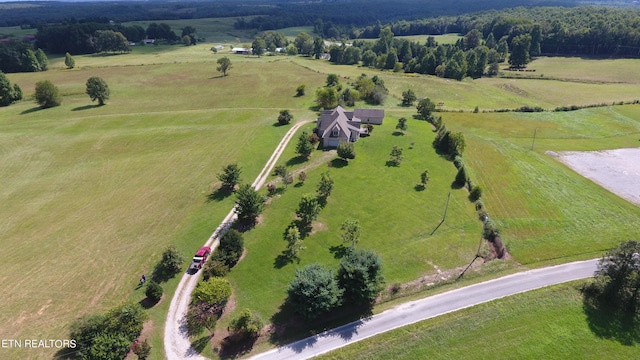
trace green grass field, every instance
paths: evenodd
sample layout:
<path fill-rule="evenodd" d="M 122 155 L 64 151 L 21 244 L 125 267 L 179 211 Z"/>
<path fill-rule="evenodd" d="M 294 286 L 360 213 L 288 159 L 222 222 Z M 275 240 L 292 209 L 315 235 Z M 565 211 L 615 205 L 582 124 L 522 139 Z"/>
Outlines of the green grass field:
<path fill-rule="evenodd" d="M 490 302 L 424 321 L 364 340 L 322 356 L 318 359 L 461 359 L 465 358 L 536 359 L 600 359 L 604 358 L 633 359 L 637 356 L 637 346 L 628 346 L 623 342 L 627 335 L 614 329 L 603 329 L 598 326 L 606 322 L 596 316 L 586 316 L 583 310 L 579 282 L 551 287 Z"/>
<path fill-rule="evenodd" d="M 544 153 L 548 150 L 592 150 L 639 146 L 640 105 L 605 107 L 562 113 L 470 113 L 472 109 L 514 108 L 525 105 L 550 107 L 637 99 L 635 74 L 623 83 L 619 66 L 602 66 L 604 60 L 541 58 L 538 72 L 567 80 L 489 79 L 454 81 L 427 76 L 385 72 L 354 66 L 340 66 L 303 57 L 250 57 L 210 52 L 210 43 L 196 46 L 136 46 L 130 54 L 111 56 L 75 56 L 76 69 L 66 70 L 63 57 L 52 57 L 48 72 L 7 74 L 11 82 L 21 85 L 26 100 L 0 109 L 0 161 L 2 165 L 0 199 L 0 263 L 0 292 L 4 293 L 0 338 L 54 338 L 66 333 L 69 322 L 81 315 L 103 311 L 129 298 L 139 302 L 144 296 L 141 290 L 133 290 L 141 273 L 149 273 L 167 244 L 178 244 L 187 258 L 204 242 L 233 205 L 232 197 L 207 202 L 207 195 L 218 187 L 216 174 L 224 164 L 237 161 L 243 168 L 243 179 L 252 182 L 288 127 L 273 127 L 280 109 L 290 109 L 296 120 L 314 119 L 313 94 L 330 73 L 338 73 L 345 84 L 364 74 L 381 76 L 391 93 L 384 105 L 387 115 L 384 125 L 376 127 L 372 136 L 356 142 L 357 158 L 344 167 L 326 165 L 336 156 L 331 152 L 316 151 L 307 163 L 296 160 L 292 142 L 280 161 L 296 172 L 304 169 L 309 177 L 302 187 L 291 186 L 268 206 L 259 225 L 244 236 L 248 254 L 229 275 L 235 290 L 236 308 L 251 307 L 268 320 L 277 310 L 295 268 L 317 260 L 334 267 L 338 266 L 331 249 L 340 243 L 338 226 L 347 217 L 360 219 L 363 230 L 360 246 L 374 249 L 382 256 L 388 284 L 408 282 L 424 275 L 465 265 L 474 256 L 482 227 L 464 190 L 450 188 L 455 172 L 453 165 L 436 155 L 430 145 L 434 135 L 427 123 L 412 119 L 416 108 L 399 106 L 402 92 L 411 87 L 420 96 L 444 103 L 444 109 L 468 111 L 441 113 L 448 128 L 464 132 L 468 143 L 465 161 L 472 169 L 473 181 L 484 188 L 484 201 L 492 218 L 498 222 L 513 260 L 531 267 L 550 262 L 595 257 L 619 242 L 640 236 L 640 209 L 586 180 Z M 321 173 L 329 169 L 337 185 L 303 250 L 300 263 L 274 268 L 275 258 L 285 249 L 282 232 L 292 219 L 301 194 L 314 191 Z M 165 283 L 165 299 L 150 311 L 153 358 L 162 358 L 162 332 L 164 317 L 178 278 Z M 51 80 L 63 94 L 63 106 L 41 111 L 32 99 L 36 81 Z M 96 107 L 84 92 L 87 78 L 100 75 L 109 85 L 112 95 L 106 106 Z M 384 166 L 392 145 L 403 146 L 406 159 L 398 169 Z M 0 357 L 51 358 L 52 352 L 0 352 Z M 228 55 L 234 64 L 226 78 L 216 71 L 216 59 Z M 453 193 L 446 223 L 432 236 L 428 235 L 441 219 L 448 191 Z M 429 169 L 431 180 L 425 191 L 414 190 L 423 169 Z M 408 117 L 409 128 L 404 135 L 393 135 L 398 117 Z M 306 84 L 307 96 L 294 98 L 296 86 Z M 637 66 L 639 60 L 624 60 L 622 67 Z M 534 151 L 530 150 L 533 130 L 538 129 Z M 219 323 L 223 327 L 231 316 L 225 316 Z"/>

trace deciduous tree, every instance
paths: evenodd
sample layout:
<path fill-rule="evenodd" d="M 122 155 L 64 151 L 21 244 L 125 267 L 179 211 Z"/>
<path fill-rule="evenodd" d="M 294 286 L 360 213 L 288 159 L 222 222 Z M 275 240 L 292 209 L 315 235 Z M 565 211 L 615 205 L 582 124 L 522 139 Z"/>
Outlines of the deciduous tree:
<path fill-rule="evenodd" d="M 67 52 L 65 55 L 65 66 L 70 69 L 75 67 L 75 61 L 71 54 Z"/>
<path fill-rule="evenodd" d="M 43 80 L 36 83 L 35 92 L 35 100 L 41 107 L 46 108 L 54 107 L 60 105 L 62 101 L 58 88 L 49 80 Z"/>
<path fill-rule="evenodd" d="M 354 144 L 351 142 L 344 141 L 340 141 L 337 147 L 337 156 L 345 160 L 352 159 L 356 158 L 356 154 Z"/>
<path fill-rule="evenodd" d="M 407 130 L 407 122 L 406 124 L 407 119 L 403 117 L 402 117 L 400 118 L 399 118 L 398 122 L 395 128 L 400 130 L 402 132 Z"/>
<path fill-rule="evenodd" d="M 278 123 L 281 125 L 285 125 L 290 124 L 291 120 L 293 119 L 293 115 L 288 110 L 284 109 L 286 110 L 281 110 L 278 117 Z"/>
<path fill-rule="evenodd" d="M 313 151 L 313 146 L 310 141 L 309 136 L 309 134 L 305 131 L 299 136 L 297 145 L 296 146 L 296 152 L 301 156 L 308 159 Z"/>
<path fill-rule="evenodd" d="M 394 145 L 390 154 L 390 156 L 389 163 L 394 166 L 398 166 L 400 165 L 402 160 L 403 160 L 403 150 L 400 146 Z"/>
<path fill-rule="evenodd" d="M 110 95 L 110 91 L 108 86 L 106 82 L 102 78 L 98 77 L 90 77 L 86 83 L 86 92 L 90 97 L 92 101 L 98 100 L 100 106 L 104 105 L 105 100 L 109 99 Z"/>
<path fill-rule="evenodd" d="M 415 102 L 417 98 L 413 90 L 412 89 L 408 89 L 408 90 L 403 92 L 402 95 L 403 98 L 402 103 L 403 106 L 411 106 Z"/>
<path fill-rule="evenodd" d="M 343 243 L 347 244 L 351 247 L 355 247 L 358 242 L 361 235 L 361 228 L 358 220 L 352 219 L 347 219 L 341 224 L 340 228 L 341 232 L 341 236 Z"/>
<path fill-rule="evenodd" d="M 417 110 L 423 119 L 429 121 L 431 118 L 432 112 L 435 110 L 436 106 L 429 98 L 425 98 L 421 100 L 420 100 L 417 106 Z"/>
<path fill-rule="evenodd" d="M 316 219 L 321 209 L 320 205 L 317 198 L 311 193 L 303 194 L 296 211 L 296 215 L 298 216 L 305 227 L 311 226 L 312 221 Z"/>
<path fill-rule="evenodd" d="M 225 56 L 217 60 L 218 68 L 217 66 L 217 71 L 222 72 L 223 76 L 227 76 L 227 72 L 232 68 L 232 64 L 229 58 Z"/>
<path fill-rule="evenodd" d="M 19 86 L 15 83 L 12 87 L 9 80 L 3 72 L 0 72 L 0 106 L 7 106 L 13 103 L 22 99 L 22 91 Z"/>
<path fill-rule="evenodd" d="M 317 195 L 319 199 L 323 202 L 329 197 L 332 191 L 334 184 L 333 180 L 328 172 L 326 172 L 321 174 L 321 179 L 317 187 Z"/>

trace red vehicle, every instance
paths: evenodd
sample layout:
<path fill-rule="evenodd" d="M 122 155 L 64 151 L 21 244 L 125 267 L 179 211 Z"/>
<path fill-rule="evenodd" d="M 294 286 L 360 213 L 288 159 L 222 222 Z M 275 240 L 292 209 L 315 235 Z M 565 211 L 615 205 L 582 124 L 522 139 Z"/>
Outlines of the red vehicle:
<path fill-rule="evenodd" d="M 201 269 L 207 258 L 210 254 L 212 249 L 208 246 L 204 246 L 198 250 L 194 256 L 190 265 L 189 270 L 193 270 L 195 272 Z"/>

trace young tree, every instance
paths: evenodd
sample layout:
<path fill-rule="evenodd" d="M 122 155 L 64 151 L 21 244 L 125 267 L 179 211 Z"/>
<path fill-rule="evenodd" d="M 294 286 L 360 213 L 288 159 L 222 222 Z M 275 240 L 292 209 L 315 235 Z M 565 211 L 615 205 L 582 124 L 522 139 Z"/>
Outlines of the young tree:
<path fill-rule="evenodd" d="M 134 354 L 136 354 L 138 358 L 138 360 L 145 360 L 149 357 L 152 347 L 148 342 L 146 338 L 144 341 L 140 342 L 134 342 L 134 343 L 131 348 Z"/>
<path fill-rule="evenodd" d="M 301 156 L 308 159 L 313 151 L 313 146 L 310 141 L 309 136 L 309 134 L 305 131 L 299 136 L 297 145 L 296 146 L 296 152 Z"/>
<path fill-rule="evenodd" d="M 218 68 L 217 66 L 217 71 L 222 72 L 223 76 L 227 76 L 227 72 L 232 68 L 232 64 L 229 58 L 225 56 L 217 60 Z"/>
<path fill-rule="evenodd" d="M 384 285 L 384 278 L 382 274 L 382 262 L 379 256 L 371 250 L 361 249 L 356 249 L 351 246 L 341 260 L 337 276 L 339 287 L 344 290 L 344 300 L 359 306 L 372 304 Z"/>
<path fill-rule="evenodd" d="M 288 297 L 288 302 L 293 306 L 294 310 L 306 319 L 311 320 L 330 311 L 340 305 L 341 297 L 343 292 L 339 287 L 333 271 L 318 263 L 313 263 L 301 269 L 296 270 L 294 279 L 287 289 Z"/>
<path fill-rule="evenodd" d="M 285 236 L 285 240 L 287 243 L 287 251 L 286 249 L 287 255 L 291 258 L 297 258 L 300 251 L 304 249 L 303 242 L 299 230 L 296 226 L 292 226 L 287 229 Z"/>
<path fill-rule="evenodd" d="M 288 188 L 288 185 L 292 183 L 293 183 L 294 179 L 292 174 L 287 170 L 285 168 L 285 170 L 281 175 L 282 180 L 285 186 L 285 188 Z"/>
<path fill-rule="evenodd" d="M 408 89 L 408 90 L 403 92 L 402 95 L 403 99 L 402 100 L 402 105 L 405 106 L 411 106 L 417 99 L 416 95 L 412 89 Z"/>
<path fill-rule="evenodd" d="M 300 218 L 301 222 L 307 227 L 311 225 L 312 221 L 316 219 L 321 209 L 318 199 L 312 194 L 308 193 L 307 194 L 303 194 L 296 211 L 296 215 Z"/>
<path fill-rule="evenodd" d="M 346 161 L 349 159 L 354 159 L 356 156 L 354 145 L 352 142 L 342 141 L 340 141 L 337 147 L 337 154 L 338 156 Z"/>
<path fill-rule="evenodd" d="M 255 224 L 256 219 L 263 211 L 265 202 L 265 198 L 261 195 L 249 184 L 245 184 L 240 186 L 236 194 L 237 197 L 236 202 L 236 212 L 238 216 L 238 220 L 243 223 L 250 224 L 250 225 Z"/>
<path fill-rule="evenodd" d="M 290 123 L 293 118 L 293 117 L 289 111 L 290 110 L 281 110 L 278 117 L 278 123 L 281 125 L 285 125 L 290 124 Z"/>
<path fill-rule="evenodd" d="M 317 196 L 321 202 L 325 202 L 330 195 L 332 191 L 334 183 L 333 179 L 331 178 L 329 172 L 321 173 L 321 179 L 317 187 Z"/>
<path fill-rule="evenodd" d="M 434 111 L 436 107 L 434 103 L 428 98 L 427 98 L 420 100 L 420 101 L 417 106 L 417 110 L 423 119 L 428 121 L 430 120 L 432 116 L 432 112 Z"/>
<path fill-rule="evenodd" d="M 236 265 L 240 258 L 244 250 L 242 233 L 234 229 L 228 229 L 220 239 L 219 245 L 212 256 L 212 260 L 221 262 L 229 269 Z"/>
<path fill-rule="evenodd" d="M 16 84 L 12 87 L 10 82 L 4 73 L 0 71 L 0 106 L 7 106 L 17 101 L 22 99 L 22 91 L 18 85 Z"/>
<path fill-rule="evenodd" d="M 408 127 L 406 123 L 407 119 L 403 117 L 401 117 L 398 121 L 398 122 L 395 128 L 400 130 L 401 132 L 406 131 Z"/>
<path fill-rule="evenodd" d="M 105 100 L 109 99 L 110 91 L 106 82 L 102 78 L 98 77 L 90 77 L 86 83 L 86 92 L 90 97 L 92 101 L 98 100 L 100 106 L 104 105 Z"/>
<path fill-rule="evenodd" d="M 240 340 L 248 338 L 256 338 L 259 334 L 263 326 L 264 326 L 262 321 L 258 315 L 254 313 L 250 310 L 245 308 L 237 317 L 231 320 L 228 330 L 230 331 L 232 337 Z"/>
<path fill-rule="evenodd" d="M 222 168 L 222 172 L 217 175 L 217 177 L 222 183 L 222 187 L 227 190 L 232 191 L 235 187 L 240 181 L 241 168 L 236 163 L 232 163 L 227 165 Z"/>
<path fill-rule="evenodd" d="M 58 106 L 61 104 L 62 100 L 58 89 L 50 80 L 46 80 L 36 82 L 35 93 L 35 99 L 38 104 L 43 108 L 48 108 Z"/>
<path fill-rule="evenodd" d="M 632 322 L 636 328 L 640 325 L 640 241 L 626 241 L 610 251 L 600 260 L 593 280 L 583 286 L 583 293 L 587 304 L 597 309 L 613 309 Z"/>
<path fill-rule="evenodd" d="M 394 145 L 390 154 L 390 158 L 389 162 L 394 166 L 399 166 L 404 157 L 402 155 L 404 150 L 396 145 Z"/>
<path fill-rule="evenodd" d="M 159 284 L 152 280 L 151 280 L 147 283 L 145 293 L 146 296 L 151 302 L 156 303 L 160 300 L 163 294 L 163 290 L 161 286 Z"/>
<path fill-rule="evenodd" d="M 341 236 L 343 243 L 347 244 L 351 247 L 355 247 L 359 240 L 361 233 L 361 228 L 358 220 L 352 219 L 347 219 L 341 224 L 340 229 L 342 231 Z"/>
<path fill-rule="evenodd" d="M 326 79 L 326 85 L 327 87 L 331 87 L 339 85 L 339 78 L 337 74 L 329 74 Z"/>
<path fill-rule="evenodd" d="M 65 67 L 66 65 L 68 69 L 74 68 L 75 66 L 75 61 L 71 54 L 67 52 L 65 55 Z"/>
<path fill-rule="evenodd" d="M 298 174 L 298 179 L 300 183 L 304 183 L 307 177 L 307 176 L 306 172 L 302 171 Z"/>
<path fill-rule="evenodd" d="M 48 59 L 46 55 L 42 49 L 38 48 L 35 52 L 35 56 L 38 62 L 41 71 L 46 71 L 48 68 Z"/>
<path fill-rule="evenodd" d="M 174 245 L 169 245 L 162 254 L 162 258 L 159 264 L 159 266 L 164 275 L 171 277 L 180 271 L 185 259 L 181 251 Z"/>
<path fill-rule="evenodd" d="M 306 87 L 303 83 L 296 88 L 296 96 L 299 97 L 304 96 L 305 94 L 305 87 Z"/>
<path fill-rule="evenodd" d="M 420 176 L 421 178 L 421 184 L 423 188 L 427 186 L 426 185 L 429 179 L 429 175 L 428 170 L 423 171 Z"/>

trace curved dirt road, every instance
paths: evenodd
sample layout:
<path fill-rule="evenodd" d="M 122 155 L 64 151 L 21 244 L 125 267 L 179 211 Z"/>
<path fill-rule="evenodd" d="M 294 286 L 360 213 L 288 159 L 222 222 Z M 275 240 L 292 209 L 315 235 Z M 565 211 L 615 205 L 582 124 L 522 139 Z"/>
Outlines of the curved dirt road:
<path fill-rule="evenodd" d="M 593 276 L 599 259 L 594 259 L 527 271 L 464 287 L 415 301 L 405 303 L 377 315 L 362 319 L 322 333 L 255 356 L 251 358 L 256 360 L 271 359 L 275 360 L 294 359 L 307 359 L 367 338 L 388 331 L 437 316 L 500 298 L 548 286 Z"/>
<path fill-rule="evenodd" d="M 164 343 L 166 358 L 170 360 L 187 359 L 192 359 L 205 360 L 196 350 L 192 348 L 188 338 L 184 321 L 191 295 L 200 277 L 201 271 L 192 275 L 185 273 L 182 278 L 171 301 L 169 310 L 165 324 L 164 339 Z M 284 136 L 252 185 L 257 191 L 265 182 L 283 151 L 297 130 L 303 125 L 311 121 L 307 120 L 294 124 Z M 204 245 L 211 246 L 213 250 L 219 244 L 218 237 L 221 235 L 233 224 L 237 217 L 234 207 L 224 219 Z"/>

